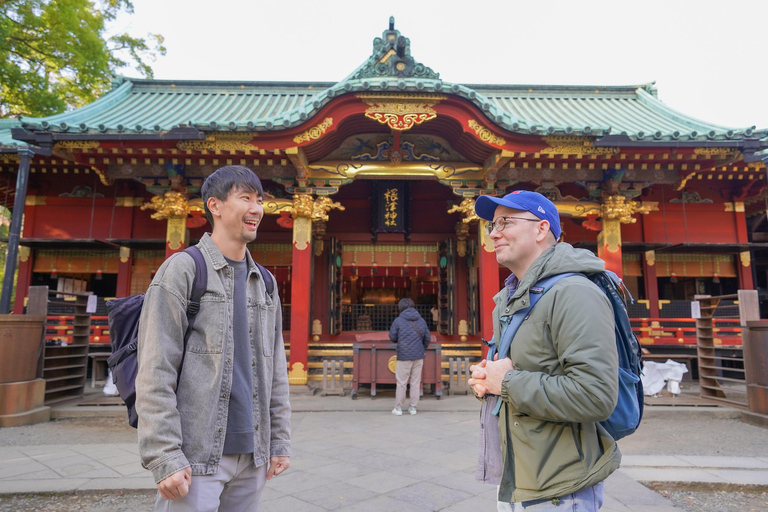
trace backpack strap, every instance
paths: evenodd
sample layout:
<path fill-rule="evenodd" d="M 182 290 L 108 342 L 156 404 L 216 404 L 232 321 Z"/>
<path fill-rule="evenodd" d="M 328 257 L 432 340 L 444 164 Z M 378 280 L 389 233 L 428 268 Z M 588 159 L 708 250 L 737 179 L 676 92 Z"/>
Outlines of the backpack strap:
<path fill-rule="evenodd" d="M 255 264 L 258 268 L 264 280 L 267 293 L 271 299 L 274 299 L 274 280 L 272 274 L 264 267 L 258 262 L 254 261 Z"/>
<path fill-rule="evenodd" d="M 208 275 L 207 274 L 207 266 L 205 262 L 203 254 L 197 246 L 190 246 L 183 251 L 191 256 L 195 264 L 195 274 L 192 286 L 192 291 L 188 303 L 187 310 L 188 326 L 184 336 L 182 357 L 177 375 L 177 389 L 179 383 L 186 353 L 188 341 L 192 331 L 197 313 L 199 312 L 201 299 L 207 288 Z"/>
<path fill-rule="evenodd" d="M 498 349 L 499 358 L 508 357 L 511 344 L 516 333 L 523 321 L 527 319 L 531 310 L 546 292 L 558 281 L 563 278 L 575 275 L 575 273 L 564 273 L 548 277 L 538 282 L 530 288 L 529 298 L 530 302 L 529 306 L 521 309 L 512 314 L 509 322 L 501 334 Z M 493 360 L 497 347 L 491 344 L 487 357 L 488 360 Z M 502 404 L 502 400 L 498 400 L 492 414 L 498 416 Z"/>

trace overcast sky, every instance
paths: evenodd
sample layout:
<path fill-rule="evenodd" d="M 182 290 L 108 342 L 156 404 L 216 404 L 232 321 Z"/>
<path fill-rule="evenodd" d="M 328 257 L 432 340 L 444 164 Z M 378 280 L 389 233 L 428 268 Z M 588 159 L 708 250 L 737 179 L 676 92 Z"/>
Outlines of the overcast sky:
<path fill-rule="evenodd" d="M 691 116 L 723 126 L 768 128 L 767 69 L 768 1 L 762 0 L 604 0 L 532 0 L 524 1 L 393 0 L 385 1 L 345 0 L 250 0 L 133 0 L 134 14 L 121 16 L 112 27 L 140 37 L 155 32 L 164 35 L 168 54 L 154 62 L 155 78 L 262 81 L 340 81 L 371 55 L 373 39 L 387 29 L 389 16 L 395 16 L 397 30 L 410 39 L 412 57 L 439 73 L 443 80 L 456 83 L 629 85 L 656 82 L 659 98 L 669 106 Z"/>

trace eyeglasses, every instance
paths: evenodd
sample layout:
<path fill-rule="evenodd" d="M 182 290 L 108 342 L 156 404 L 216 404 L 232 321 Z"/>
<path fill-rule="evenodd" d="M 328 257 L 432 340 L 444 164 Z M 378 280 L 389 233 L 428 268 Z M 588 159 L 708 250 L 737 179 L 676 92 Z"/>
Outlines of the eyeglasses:
<path fill-rule="evenodd" d="M 486 227 L 487 234 L 490 235 L 494 229 L 501 233 L 509 224 L 509 220 L 517 220 L 537 222 L 541 222 L 541 219 L 534 219 L 518 217 L 508 216 L 504 216 L 498 218 L 493 221 L 487 222 Z"/>

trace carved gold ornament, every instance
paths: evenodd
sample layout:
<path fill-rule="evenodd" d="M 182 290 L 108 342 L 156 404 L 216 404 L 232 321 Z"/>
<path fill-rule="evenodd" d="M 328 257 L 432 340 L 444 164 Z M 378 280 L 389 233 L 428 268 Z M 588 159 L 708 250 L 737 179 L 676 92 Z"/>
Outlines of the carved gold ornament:
<path fill-rule="evenodd" d="M 484 142 L 497 145 L 502 146 L 506 144 L 506 140 L 503 138 L 496 135 L 490 130 L 473 119 L 468 120 L 468 127 L 474 130 L 478 137 Z"/>
<path fill-rule="evenodd" d="M 258 136 L 257 132 L 219 132 L 206 134 L 206 140 L 181 141 L 177 143 L 177 148 L 181 150 L 212 151 L 251 151 L 259 149 L 249 142 Z"/>
<path fill-rule="evenodd" d="M 751 264 L 751 256 L 749 251 L 744 251 L 739 253 L 741 265 L 744 267 L 749 267 Z"/>
<path fill-rule="evenodd" d="M 474 204 L 475 206 L 475 199 L 471 198 L 465 198 L 459 205 L 455 205 L 450 208 L 446 213 L 455 213 L 457 212 L 463 214 L 462 223 L 468 224 L 473 221 L 480 220 L 475 211 Z"/>
<path fill-rule="evenodd" d="M 83 140 L 69 140 L 67 141 L 61 141 L 57 142 L 54 146 L 54 151 L 60 150 L 87 149 L 92 149 L 97 148 L 101 145 L 97 141 Z"/>
<path fill-rule="evenodd" d="M 549 137 L 543 137 L 544 142 L 550 146 L 540 151 L 541 154 L 565 155 L 613 155 L 621 150 L 617 147 L 595 147 L 592 139 L 582 137 L 560 136 L 553 136 Z"/>
<path fill-rule="evenodd" d="M 701 147 L 699 148 L 694 148 L 693 154 L 709 157 L 718 157 L 722 159 L 728 158 L 734 156 L 737 150 L 731 148 L 715 147 Z"/>
<path fill-rule="evenodd" d="M 304 369 L 304 363 L 297 362 L 292 365 L 291 369 L 288 374 L 289 385 L 306 385 L 308 378 L 308 371 Z"/>
<path fill-rule="evenodd" d="M 387 367 L 390 372 L 394 374 L 396 373 L 397 361 L 397 356 L 391 356 L 388 361 L 387 363 Z"/>
<path fill-rule="evenodd" d="M 324 119 L 321 123 L 298 135 L 293 138 L 294 142 L 298 144 L 309 141 L 319 139 L 328 129 L 333 123 L 333 119 L 330 117 Z"/>
<path fill-rule="evenodd" d="M 619 220 L 622 224 L 629 224 L 634 223 L 638 220 L 632 216 L 634 213 L 646 214 L 653 210 L 652 205 L 641 204 L 633 201 L 627 201 L 626 197 L 619 195 L 606 197 L 601 206 L 601 217 L 605 220 Z"/>
<path fill-rule="evenodd" d="M 339 202 L 333 202 L 329 197 L 323 196 L 313 199 L 312 195 L 303 194 L 293 196 L 293 204 L 291 208 L 292 215 L 294 219 L 301 218 L 309 218 L 313 221 L 329 221 L 328 212 L 332 209 L 346 210 Z"/>
<path fill-rule="evenodd" d="M 323 221 L 327 222 L 329 219 L 328 212 L 332 209 L 338 209 L 344 212 L 345 208 L 338 202 L 333 202 L 329 197 L 323 196 L 317 198 L 313 205 L 312 220 L 315 221 Z"/>
<path fill-rule="evenodd" d="M 144 210 L 148 209 L 157 210 L 151 216 L 152 219 L 160 220 L 175 217 L 182 217 L 186 218 L 189 208 L 187 200 L 183 194 L 173 191 L 167 191 L 164 195 L 153 197 L 150 202 L 142 205 L 140 209 Z"/>
<path fill-rule="evenodd" d="M 437 112 L 432 108 L 445 98 L 441 96 L 379 95 L 358 95 L 369 107 L 365 112 L 365 116 L 388 126 L 394 130 L 404 131 L 437 117 Z"/>
<path fill-rule="evenodd" d="M 314 211 L 314 201 L 311 195 L 303 194 L 301 195 L 293 195 L 292 216 L 296 219 L 302 217 L 311 218 Z"/>
<path fill-rule="evenodd" d="M 26 246 L 19 246 L 18 253 L 19 260 L 22 262 L 27 262 L 29 259 L 31 252 L 31 248 Z"/>

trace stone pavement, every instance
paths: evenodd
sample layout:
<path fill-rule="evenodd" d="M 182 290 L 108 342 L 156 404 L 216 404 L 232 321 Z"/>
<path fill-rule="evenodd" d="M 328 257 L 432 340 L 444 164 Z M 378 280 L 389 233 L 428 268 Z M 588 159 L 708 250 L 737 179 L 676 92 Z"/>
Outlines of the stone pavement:
<path fill-rule="evenodd" d="M 397 417 L 389 414 L 393 399 L 383 395 L 374 400 L 364 394 L 358 399 L 294 395 L 293 399 L 293 452 L 291 470 L 268 483 L 262 500 L 264 512 L 345 510 L 349 511 L 495 511 L 495 488 L 475 482 L 479 404 L 472 396 L 432 397 L 426 397 L 421 401 L 418 415 Z M 115 489 L 155 489 L 149 473 L 140 467 L 137 447 L 134 443 L 4 446 L 0 429 L 0 493 L 45 492 Z M 684 482 L 707 482 L 768 485 L 768 457 L 690 456 L 653 455 L 625 455 L 621 469 L 607 480 L 604 512 L 671 512 L 677 509 L 667 499 L 643 486 L 639 481 Z M 53 415 L 58 418 L 89 415 L 125 415 L 123 407 L 69 407 L 56 407 Z M 645 415 L 676 414 L 673 407 L 661 412 L 648 408 Z M 710 409 L 702 414 L 733 414 L 727 409 Z"/>

